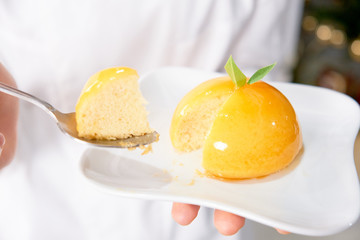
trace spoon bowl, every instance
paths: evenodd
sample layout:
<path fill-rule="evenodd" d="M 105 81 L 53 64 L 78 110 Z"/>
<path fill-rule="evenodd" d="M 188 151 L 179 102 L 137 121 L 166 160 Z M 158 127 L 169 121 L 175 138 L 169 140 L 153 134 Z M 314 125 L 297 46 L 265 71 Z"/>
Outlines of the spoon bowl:
<path fill-rule="evenodd" d="M 0 82 L 0 91 L 31 103 L 39 107 L 49 114 L 56 122 L 60 130 L 65 134 L 71 137 L 75 140 L 83 143 L 90 144 L 94 146 L 102 147 L 123 148 L 132 148 L 150 144 L 158 140 L 159 135 L 156 131 L 140 136 L 135 136 L 123 139 L 109 140 L 86 139 L 86 138 L 79 137 L 76 126 L 75 113 L 63 113 L 54 108 L 53 106 L 46 102 L 30 94 L 9 86 L 5 84 Z"/>

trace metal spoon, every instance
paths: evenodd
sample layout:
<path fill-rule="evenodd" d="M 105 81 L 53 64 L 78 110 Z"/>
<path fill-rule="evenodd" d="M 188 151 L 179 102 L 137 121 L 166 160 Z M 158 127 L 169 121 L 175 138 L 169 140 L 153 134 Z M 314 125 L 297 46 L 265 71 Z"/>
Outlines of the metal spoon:
<path fill-rule="evenodd" d="M 39 107 L 49 114 L 56 122 L 61 131 L 75 140 L 89 144 L 104 147 L 127 148 L 132 148 L 152 143 L 158 140 L 159 134 L 155 131 L 142 136 L 138 136 L 130 137 L 125 139 L 107 140 L 92 140 L 79 137 L 76 128 L 75 113 L 63 113 L 54 108 L 53 106 L 46 102 L 30 94 L 24 92 L 0 82 L 0 91 L 13 96 L 29 102 Z"/>

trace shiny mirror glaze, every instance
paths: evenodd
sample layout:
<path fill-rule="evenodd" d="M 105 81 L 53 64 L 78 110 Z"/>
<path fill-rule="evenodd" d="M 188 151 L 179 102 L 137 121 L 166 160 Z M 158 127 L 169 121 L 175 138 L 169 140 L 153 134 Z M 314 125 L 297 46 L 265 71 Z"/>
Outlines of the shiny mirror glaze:
<path fill-rule="evenodd" d="M 200 119 L 197 114 L 201 108 L 206 108 L 208 103 L 217 98 L 225 97 L 225 100 L 217 111 L 213 121 L 208 128 L 202 144 L 203 150 L 203 159 L 202 164 L 208 174 L 221 178 L 234 179 L 241 179 L 265 176 L 278 171 L 291 163 L 302 148 L 302 139 L 300 127 L 294 109 L 286 97 L 278 90 L 265 82 L 260 81 L 237 88 L 228 76 L 209 80 L 202 83 L 186 94 L 177 107 L 174 113 L 170 129 L 170 136 L 174 147 L 180 151 L 189 151 L 183 140 L 184 136 L 182 131 L 185 125 L 189 123 L 189 119 L 193 119 L 191 125 L 196 126 L 197 122 L 203 123 L 205 119 Z M 199 133 L 189 132 L 191 138 Z"/>
<path fill-rule="evenodd" d="M 205 142 L 203 153 L 203 166 L 210 173 L 218 177 L 235 178 L 249 178 L 263 176 L 277 171 L 285 167 L 296 157 L 302 146 L 301 132 L 297 119 L 295 111 L 286 97 L 275 88 L 264 82 L 260 81 L 250 85 L 246 85 L 235 90 L 219 111 L 207 138 Z"/>

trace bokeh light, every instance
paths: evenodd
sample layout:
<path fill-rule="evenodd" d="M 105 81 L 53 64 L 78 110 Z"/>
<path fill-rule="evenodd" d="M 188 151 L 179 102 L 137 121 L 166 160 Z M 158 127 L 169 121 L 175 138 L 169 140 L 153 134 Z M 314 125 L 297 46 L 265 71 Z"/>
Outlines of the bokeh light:
<path fill-rule="evenodd" d="M 309 31 L 310 32 L 315 30 L 318 24 L 318 22 L 316 18 L 312 16 L 305 16 L 303 20 L 302 26 L 305 31 Z"/>
<path fill-rule="evenodd" d="M 336 29 L 334 29 L 331 34 L 331 37 L 330 42 L 335 45 L 338 46 L 343 46 L 345 44 L 346 40 L 345 34 L 344 31 Z"/>
<path fill-rule="evenodd" d="M 332 35 L 332 30 L 330 26 L 326 25 L 321 25 L 317 28 L 316 32 L 316 36 L 319 37 L 317 38 L 323 41 L 329 41 L 331 39 Z"/>
<path fill-rule="evenodd" d="M 355 40 L 351 43 L 350 48 L 351 54 L 355 55 L 356 57 L 360 57 L 360 40 L 358 39 L 356 40 Z"/>

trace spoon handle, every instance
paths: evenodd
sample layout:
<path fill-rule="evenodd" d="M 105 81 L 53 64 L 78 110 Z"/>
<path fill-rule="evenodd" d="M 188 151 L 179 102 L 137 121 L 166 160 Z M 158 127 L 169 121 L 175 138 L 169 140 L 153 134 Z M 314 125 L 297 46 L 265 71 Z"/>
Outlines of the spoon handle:
<path fill-rule="evenodd" d="M 53 106 L 46 102 L 30 94 L 17 89 L 9 86 L 5 84 L 0 82 L 0 92 L 3 92 L 10 95 L 26 101 L 31 103 L 41 108 L 53 117 L 55 117 L 54 113 L 58 111 L 53 107 Z"/>

